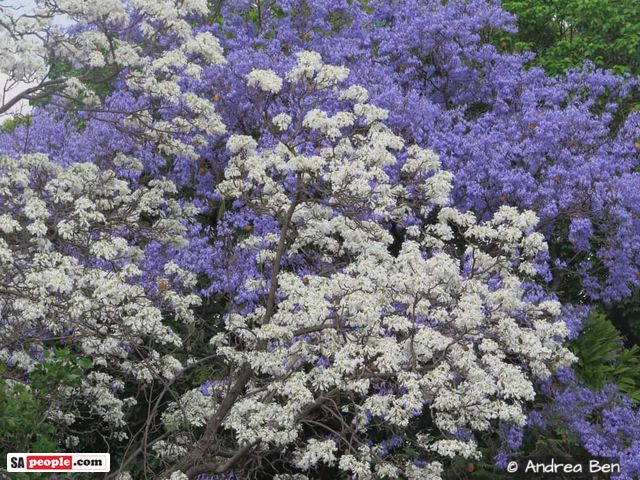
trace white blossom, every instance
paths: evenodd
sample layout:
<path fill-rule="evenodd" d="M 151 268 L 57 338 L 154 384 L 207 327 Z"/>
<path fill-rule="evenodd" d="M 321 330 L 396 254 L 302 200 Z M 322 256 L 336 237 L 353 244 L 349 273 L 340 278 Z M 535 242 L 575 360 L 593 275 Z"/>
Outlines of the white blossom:
<path fill-rule="evenodd" d="M 272 118 L 272 122 L 280 131 L 284 131 L 288 129 L 291 123 L 292 119 L 289 115 L 285 113 L 281 113 Z"/>
<path fill-rule="evenodd" d="M 317 52 L 303 51 L 296 53 L 297 62 L 295 67 L 291 71 L 287 73 L 287 79 L 291 81 L 296 81 L 304 79 L 311 80 L 319 70 L 320 71 L 323 65 L 322 58 Z"/>
<path fill-rule="evenodd" d="M 255 87 L 265 92 L 276 94 L 281 90 L 284 81 L 272 70 L 266 70 L 254 69 L 247 75 L 247 84 L 251 87 Z"/>

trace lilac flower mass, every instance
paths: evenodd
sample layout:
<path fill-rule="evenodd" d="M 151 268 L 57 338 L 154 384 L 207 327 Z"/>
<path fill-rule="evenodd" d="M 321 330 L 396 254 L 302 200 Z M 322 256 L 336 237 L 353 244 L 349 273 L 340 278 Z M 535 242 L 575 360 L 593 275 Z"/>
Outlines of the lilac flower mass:
<path fill-rule="evenodd" d="M 0 2 L 0 71 L 30 87 L 0 105 L 0 405 L 0 442 L 5 452 L 110 452 L 110 473 L 73 474 L 73 478 L 138 479 L 392 479 L 515 478 L 507 466 L 533 458 L 584 465 L 595 459 L 618 466 L 611 478 L 640 479 L 640 349 L 633 344 L 633 331 L 616 311 L 636 312 L 640 273 L 640 114 L 633 105 L 640 95 L 640 77 L 601 69 L 586 58 L 581 67 L 552 76 L 534 64 L 534 53 L 501 49 L 495 39 L 516 33 L 516 18 L 495 0 L 285 0 L 269 1 L 143 0 L 36 0 L 34 5 Z M 12 109 L 18 100 L 30 102 L 28 115 L 16 115 Z"/>

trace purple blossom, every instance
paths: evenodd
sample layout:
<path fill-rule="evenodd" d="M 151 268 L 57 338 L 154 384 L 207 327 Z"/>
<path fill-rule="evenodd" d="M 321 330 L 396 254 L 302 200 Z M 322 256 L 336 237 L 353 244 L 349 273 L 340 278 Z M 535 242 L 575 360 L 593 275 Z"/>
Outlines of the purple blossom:
<path fill-rule="evenodd" d="M 574 246 L 577 251 L 587 251 L 590 247 L 590 241 L 593 234 L 593 227 L 591 221 L 585 218 L 576 218 L 571 221 L 568 239 Z"/>

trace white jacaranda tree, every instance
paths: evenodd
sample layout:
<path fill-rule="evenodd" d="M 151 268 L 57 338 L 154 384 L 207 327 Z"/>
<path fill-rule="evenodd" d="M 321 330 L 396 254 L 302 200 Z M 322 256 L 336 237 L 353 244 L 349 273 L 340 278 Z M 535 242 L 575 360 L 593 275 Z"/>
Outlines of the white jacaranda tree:
<path fill-rule="evenodd" d="M 258 300 L 226 315 L 223 328 L 210 342 L 226 374 L 208 389 L 190 390 L 166 410 L 163 419 L 168 434 L 151 447 L 169 466 L 164 477 L 193 478 L 202 473 L 249 472 L 258 466 L 271 465 L 281 468 L 279 478 L 318 478 L 318 472 L 334 469 L 362 480 L 374 478 L 438 479 L 445 460 L 455 456 L 478 458 L 474 433 L 491 431 L 499 422 L 521 426 L 526 423 L 525 404 L 534 399 L 534 383 L 574 360 L 562 343 L 568 331 L 559 318 L 559 302 L 529 300 L 526 286 L 536 278 L 535 260 L 547 249 L 542 236 L 534 231 L 538 218 L 531 212 L 504 206 L 486 223 L 447 205 L 452 180 L 433 152 L 408 145 L 384 124 L 387 112 L 369 103 L 363 87 L 338 88 L 349 70 L 327 65 L 314 52 L 300 52 L 296 66 L 283 78 L 270 70 L 255 70 L 246 77 L 264 112 L 270 113 L 270 130 L 278 141 L 262 148 L 254 137 L 232 136 L 227 145 L 232 156 L 218 192 L 257 215 L 276 219 L 278 228 L 265 234 L 254 231 L 241 241 L 240 250 L 254 253 L 256 275 L 248 277 L 244 288 Z M 404 226 L 400 238 L 391 234 L 393 224 Z M 415 452 L 408 461 L 406 450 Z"/>
<path fill-rule="evenodd" d="M 76 164 L 63 168 L 50 162 L 44 154 L 29 154 L 16 159 L 0 158 L 0 361 L 11 367 L 13 380 L 29 384 L 29 373 L 54 346 L 63 345 L 73 349 L 75 354 L 91 360 L 92 367 L 77 386 L 65 386 L 50 392 L 51 401 L 42 420 L 57 426 L 57 436 L 71 448 L 76 446 L 88 420 L 91 429 L 120 442 L 129 437 L 128 415 L 137 401 L 130 385 L 149 386 L 159 382 L 165 386 L 193 362 L 181 355 L 185 330 L 195 322 L 192 307 L 200 303 L 200 298 L 188 293 L 194 286 L 194 276 L 168 261 L 157 278 L 148 276 L 155 283 L 151 287 L 140 282 L 144 265 L 143 248 L 151 242 L 174 249 L 185 245 L 186 225 L 196 210 L 175 200 L 175 186 L 168 181 L 152 180 L 147 186 L 133 189 L 111 171 L 101 171 L 93 164 Z M 118 161 L 135 168 L 136 160 L 122 157 Z"/>

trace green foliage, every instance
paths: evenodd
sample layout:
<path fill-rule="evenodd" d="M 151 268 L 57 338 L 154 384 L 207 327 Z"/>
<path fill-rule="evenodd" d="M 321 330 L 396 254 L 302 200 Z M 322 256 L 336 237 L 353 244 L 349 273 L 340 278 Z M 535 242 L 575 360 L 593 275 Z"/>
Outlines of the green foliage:
<path fill-rule="evenodd" d="M 78 77 L 82 79 L 82 83 L 94 94 L 103 101 L 113 90 L 112 80 L 117 76 L 117 68 L 113 66 L 107 66 L 89 71 L 80 69 L 74 69 L 69 62 L 58 60 L 51 64 L 48 79 L 53 80 L 64 78 Z M 48 95 L 37 100 L 30 100 L 30 105 L 37 107 L 41 107 L 51 103 L 52 98 Z M 86 95 L 81 93 L 73 100 L 74 104 L 70 106 L 82 107 Z M 80 128 L 85 125 L 79 125 Z"/>
<path fill-rule="evenodd" d="M 55 427 L 45 420 L 45 413 L 56 397 L 56 393 L 60 387 L 78 387 L 82 378 L 92 366 L 91 360 L 75 355 L 67 348 L 59 348 L 52 352 L 47 352 L 44 361 L 34 368 L 30 376 L 31 382 L 27 385 L 11 380 L 6 380 L 0 384 L 0 449 L 5 452 L 58 452 L 58 438 Z M 0 370 L 0 378 L 8 379 L 8 371 L 3 366 Z"/>
<path fill-rule="evenodd" d="M 574 369 L 578 377 L 589 387 L 595 390 L 600 388 L 609 383 L 615 383 L 621 392 L 627 394 L 636 402 L 640 402 L 640 349 L 636 344 L 628 349 L 624 347 L 622 337 L 614 325 L 601 313 L 595 313 L 590 317 L 581 334 L 577 339 L 570 343 L 570 347 L 579 359 Z"/>
<path fill-rule="evenodd" d="M 58 447 L 54 437 L 55 430 L 53 426 L 42 420 L 42 414 L 46 405 L 41 403 L 35 394 L 25 386 L 20 384 L 4 384 L 0 390 L 0 409 L 2 413 L 0 417 L 0 442 L 5 452 L 11 451 L 24 452 L 28 451 L 41 452 L 56 452 Z"/>
<path fill-rule="evenodd" d="M 568 68 L 582 65 L 585 59 L 593 60 L 599 66 L 613 69 L 618 72 L 640 73 L 640 8 L 637 0 L 503 0 L 503 7 L 518 17 L 518 35 L 503 35 L 498 41 L 502 48 L 514 51 L 532 50 L 538 55 L 534 63 L 552 74 L 562 73 Z"/>
<path fill-rule="evenodd" d="M 31 115 L 18 115 L 4 121 L 4 122 L 0 124 L 0 133 L 10 133 L 14 131 L 18 126 L 22 125 L 29 126 L 31 123 Z"/>
<path fill-rule="evenodd" d="M 31 384 L 33 389 L 40 390 L 51 389 L 52 386 L 63 386 L 78 387 L 86 371 L 92 368 L 92 363 L 90 359 L 85 357 L 80 357 L 74 354 L 67 348 L 58 348 L 52 352 L 46 351 L 45 356 L 46 360 L 35 367 L 31 374 Z"/>
<path fill-rule="evenodd" d="M 628 342 L 640 344 L 640 292 L 636 289 L 632 295 L 614 304 L 607 306 L 606 314 L 619 329 L 624 332 Z"/>

